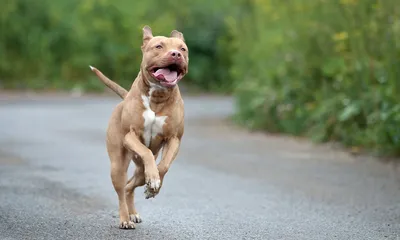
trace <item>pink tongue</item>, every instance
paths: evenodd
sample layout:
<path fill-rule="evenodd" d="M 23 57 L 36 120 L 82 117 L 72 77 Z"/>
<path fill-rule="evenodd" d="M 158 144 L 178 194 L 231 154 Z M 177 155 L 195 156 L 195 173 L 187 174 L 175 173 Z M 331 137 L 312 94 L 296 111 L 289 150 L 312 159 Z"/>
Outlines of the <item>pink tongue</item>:
<path fill-rule="evenodd" d="M 171 82 L 172 82 L 177 79 L 177 72 L 175 71 L 171 71 L 167 68 L 160 68 L 162 69 L 158 69 L 154 74 L 159 80 L 160 78 L 158 77 L 162 75 L 166 81 Z"/>

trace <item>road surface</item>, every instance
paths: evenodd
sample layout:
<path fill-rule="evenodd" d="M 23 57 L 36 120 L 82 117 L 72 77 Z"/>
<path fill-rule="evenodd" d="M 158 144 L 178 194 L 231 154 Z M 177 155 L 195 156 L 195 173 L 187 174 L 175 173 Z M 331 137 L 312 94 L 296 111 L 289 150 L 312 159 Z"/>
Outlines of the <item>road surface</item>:
<path fill-rule="evenodd" d="M 232 99 L 223 97 L 203 96 L 185 96 L 186 118 L 186 130 L 180 154 L 167 175 L 161 193 L 155 199 L 145 200 L 142 188 L 137 189 L 137 207 L 143 219 L 135 230 L 118 230 L 117 199 L 109 177 L 109 163 L 105 147 L 105 131 L 112 109 L 119 101 L 118 97 L 96 96 L 77 97 L 59 96 L 12 96 L 2 95 L 0 99 L 0 239 L 97 239 L 291 239 L 295 240 L 332 239 L 400 239 L 400 182 L 396 172 L 391 165 L 381 163 L 371 158 L 361 157 L 356 158 L 325 146 L 315 146 L 307 141 L 249 132 L 231 125 L 226 119 L 234 111 Z"/>

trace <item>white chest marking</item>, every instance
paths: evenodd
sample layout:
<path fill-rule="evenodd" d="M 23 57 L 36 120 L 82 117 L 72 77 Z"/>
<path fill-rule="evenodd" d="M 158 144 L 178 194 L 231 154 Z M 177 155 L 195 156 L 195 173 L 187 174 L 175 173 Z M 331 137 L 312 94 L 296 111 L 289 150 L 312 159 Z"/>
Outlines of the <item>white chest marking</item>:
<path fill-rule="evenodd" d="M 154 112 L 150 107 L 151 96 L 152 92 L 156 89 L 151 88 L 149 93 L 149 97 L 142 95 L 143 104 L 145 108 L 145 111 L 143 112 L 144 124 L 144 129 L 143 136 L 144 142 L 147 147 L 149 147 L 152 139 L 163 132 L 163 126 L 165 123 L 167 116 L 156 116 Z"/>

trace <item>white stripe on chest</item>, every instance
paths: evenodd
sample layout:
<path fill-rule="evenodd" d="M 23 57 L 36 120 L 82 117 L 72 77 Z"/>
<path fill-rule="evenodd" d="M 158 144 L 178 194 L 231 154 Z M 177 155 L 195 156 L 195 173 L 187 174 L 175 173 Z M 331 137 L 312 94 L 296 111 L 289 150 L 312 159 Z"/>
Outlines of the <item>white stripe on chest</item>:
<path fill-rule="evenodd" d="M 145 110 L 143 113 L 144 123 L 144 127 L 143 136 L 144 142 L 147 147 L 150 147 L 151 141 L 151 140 L 159 134 L 162 134 L 163 130 L 163 126 L 165 123 L 167 116 L 156 116 L 154 111 L 150 108 L 151 97 L 152 93 L 155 89 L 152 87 L 149 92 L 149 96 L 142 95 L 143 104 L 145 108 Z"/>

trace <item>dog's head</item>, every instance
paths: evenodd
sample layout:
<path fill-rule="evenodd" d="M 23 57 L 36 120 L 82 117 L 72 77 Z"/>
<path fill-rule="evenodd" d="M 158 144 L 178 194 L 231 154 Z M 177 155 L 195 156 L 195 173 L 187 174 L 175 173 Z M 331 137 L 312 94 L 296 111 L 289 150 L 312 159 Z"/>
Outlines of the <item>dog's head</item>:
<path fill-rule="evenodd" d="M 145 81 L 165 87 L 174 87 L 188 72 L 188 60 L 189 62 L 188 50 L 182 33 L 175 30 L 172 31 L 170 37 L 158 36 L 153 36 L 151 29 L 148 25 L 143 28 L 143 44 L 141 48 L 143 55 L 141 69 L 145 77 Z"/>

